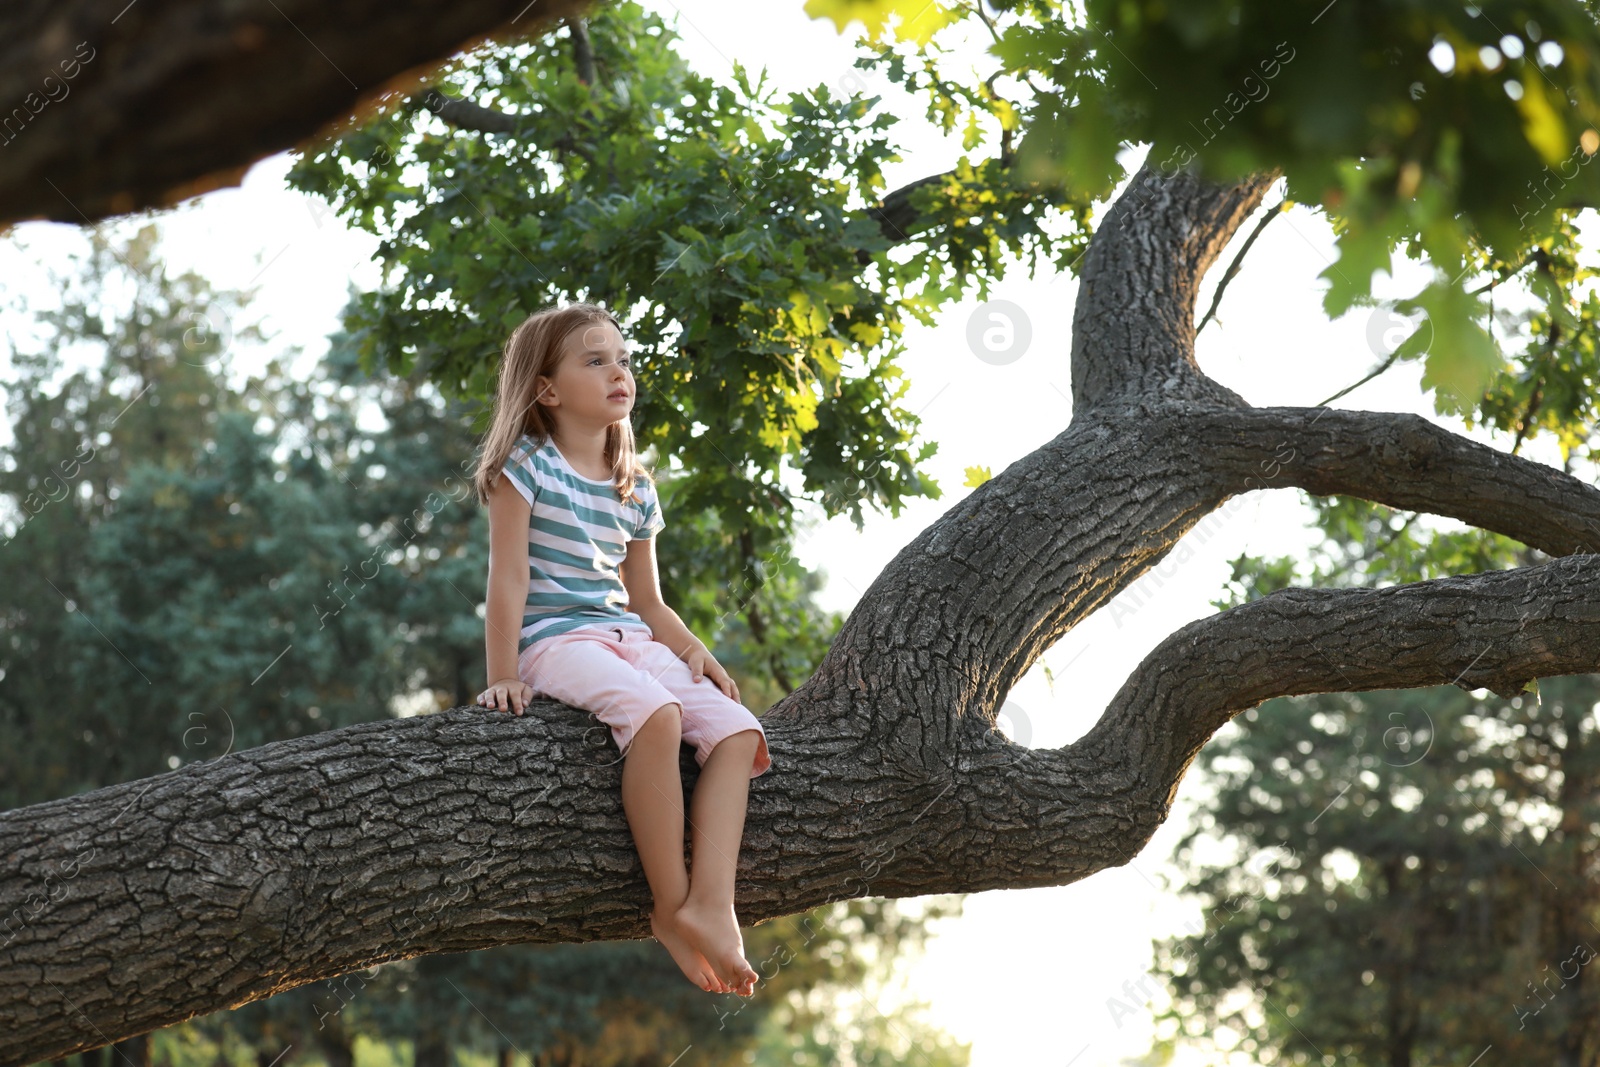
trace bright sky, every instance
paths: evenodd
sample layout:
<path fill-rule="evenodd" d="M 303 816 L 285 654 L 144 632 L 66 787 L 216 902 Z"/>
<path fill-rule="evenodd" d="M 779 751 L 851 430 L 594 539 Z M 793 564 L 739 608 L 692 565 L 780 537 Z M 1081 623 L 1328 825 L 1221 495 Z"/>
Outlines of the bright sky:
<path fill-rule="evenodd" d="M 973 894 L 961 918 L 939 926 L 925 956 L 908 966 L 903 984 L 878 998 L 886 1007 L 898 997 L 924 1001 L 937 1025 L 973 1046 L 972 1067 L 1116 1065 L 1149 1049 L 1150 1003 L 1164 1000 L 1150 971 L 1152 937 L 1170 935 L 1200 915 L 1198 907 L 1160 888 L 1167 858 L 1201 793 L 1193 777 L 1183 784 L 1175 814 L 1134 861 L 1070 886 Z M 1020 272 L 992 290 L 992 299 L 1015 303 L 1031 326 L 1031 343 L 1019 359 L 1001 365 L 978 358 L 966 340 L 976 303 L 948 307 L 936 328 L 907 327 L 909 390 L 903 403 L 922 418 L 924 436 L 941 447 L 925 468 L 945 490 L 942 500 L 915 502 L 896 519 L 869 513 L 865 533 L 841 516 L 803 539 L 797 556 L 828 574 L 823 606 L 847 611 L 901 547 L 965 495 L 963 468 L 982 465 L 997 473 L 1062 432 L 1070 419 L 1069 339 L 1076 282 L 1051 274 L 1027 280 Z M 1170 631 L 1207 613 L 1238 553 L 1283 554 L 1314 544 L 1292 490 L 1239 497 L 1188 536 L 1194 557 L 1157 568 L 1050 650 L 1009 695 L 1012 732 L 1035 747 L 1068 744 L 1090 728 L 1129 672 Z M 175 267 L 194 267 L 220 288 L 260 286 L 254 309 L 278 336 L 270 351 L 300 345 L 303 369 L 322 356 L 349 288 L 375 285 L 374 237 L 347 230 L 320 205 L 282 185 L 289 159 L 282 154 L 260 162 L 237 189 L 214 191 L 161 216 L 164 254 Z M 1366 311 L 1329 323 L 1321 311 L 1317 275 L 1332 259 L 1330 229 L 1305 209 L 1296 209 L 1266 230 L 1228 292 L 1218 321 L 1201 334 L 1198 359 L 1206 372 L 1256 404 L 1313 404 L 1362 377 L 1381 356 L 1370 339 L 1384 332 Z M 854 48 L 826 22 L 808 19 L 796 0 L 767 8 L 759 21 L 732 0 L 649 0 L 646 6 L 678 21 L 684 55 L 707 75 L 726 77 L 735 59 L 789 90 L 827 83 L 835 91 L 882 95 L 897 115 L 904 159 L 888 171 L 890 187 L 948 168 L 960 151 L 923 120 L 923 106 L 853 68 Z M 8 295 L 41 306 L 52 299 L 44 269 L 84 243 L 73 227 L 31 222 L 0 243 L 0 270 Z M 1414 367 L 1401 367 L 1339 401 L 1339 406 L 1432 414 Z M 240 369 L 259 370 L 262 352 L 240 354 Z M 1181 1055 L 1178 1064 L 1210 1064 L 1212 1056 Z M 1402 275 L 1392 291 L 1415 285 L 1418 275 Z M 1534 447 L 1527 454 L 1551 463 L 1550 451 Z"/>

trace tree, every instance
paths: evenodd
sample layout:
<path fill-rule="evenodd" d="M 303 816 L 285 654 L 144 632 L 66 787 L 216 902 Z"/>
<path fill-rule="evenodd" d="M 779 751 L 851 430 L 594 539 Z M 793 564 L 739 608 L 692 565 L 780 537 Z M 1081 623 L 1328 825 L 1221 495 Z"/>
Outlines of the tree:
<path fill-rule="evenodd" d="M 1174 997 L 1168 1019 L 1176 1036 L 1192 1039 L 1224 1027 L 1235 1032 L 1245 1053 L 1263 1063 L 1310 1063 L 1330 1054 L 1352 1064 L 1392 1067 L 1473 1057 L 1488 1048 L 1519 1061 L 1585 1067 L 1596 1062 L 1596 989 L 1588 974 L 1600 909 L 1593 877 L 1594 710 L 1600 691 L 1591 675 L 1543 680 L 1538 696 L 1475 699 L 1456 690 L 1327 695 L 1269 703 L 1234 720 L 1240 732 L 1202 752 L 1204 767 L 1218 770 L 1219 795 L 1206 828 L 1196 827 L 1182 842 L 1184 881 L 1201 900 L 1205 928 L 1162 942 L 1157 952 Z M 1197 861 L 1196 839 L 1230 835 L 1229 861 Z"/>
<path fill-rule="evenodd" d="M 1368 294 L 1373 268 L 1402 246 L 1430 259 L 1442 278 L 1416 296 L 1429 313 L 1436 351 L 1402 346 L 1400 359 L 1427 356 L 1431 385 L 1448 411 L 1473 412 L 1544 350 L 1564 353 L 1529 379 L 1562 382 L 1584 412 L 1593 398 L 1581 347 L 1537 345 L 1484 359 L 1487 331 L 1472 318 L 1483 276 L 1514 276 L 1528 247 L 1546 249 L 1593 183 L 1580 169 L 1519 230 L 1509 207 L 1553 151 L 1581 150 L 1596 108 L 1590 80 L 1600 57 L 1593 19 L 1555 0 L 1531 8 L 1538 26 L 1522 26 L 1518 53 L 1487 8 L 1419 13 L 1407 4 L 1332 5 L 1273 72 L 1277 105 L 1245 107 L 1245 96 L 1219 97 L 1213 105 L 1194 85 L 1235 85 L 1275 56 L 1284 21 L 1306 13 L 1274 5 L 1089 3 L 1087 25 L 1067 22 L 1051 4 L 1010 7 L 1004 26 L 981 9 L 961 9 L 993 32 L 1000 73 L 1033 87 L 1025 106 L 930 75 L 933 100 L 1023 131 L 1016 166 L 1053 170 L 1074 196 L 1108 196 L 1123 141 L 1153 143 L 1150 156 L 1100 220 L 1076 268 L 1072 422 L 1058 437 L 980 486 L 912 541 L 863 595 L 815 672 L 765 715 L 778 772 L 753 781 L 738 900 L 747 922 L 789 915 L 830 900 L 1068 883 L 1128 860 L 1166 818 L 1179 780 L 1213 732 L 1243 710 L 1278 696 L 1456 685 L 1514 697 L 1533 679 L 1592 670 L 1600 662 L 1600 492 L 1571 474 L 1469 440 L 1420 417 L 1326 408 L 1257 407 L 1207 377 L 1195 363 L 1193 325 L 1201 279 L 1282 175 L 1295 197 L 1335 218 L 1341 233 L 1340 280 L 1330 291 L 1335 313 Z M 55 1053 L 387 960 L 512 943 L 638 937 L 648 901 L 608 764 L 593 762 L 565 708 L 536 704 L 530 717 L 490 717 L 469 707 L 393 722 L 365 722 L 19 811 L 0 819 L 7 915 L 49 878 L 54 896 L 16 933 L 0 965 L 20 1057 Z M 1096 726 L 1078 741 L 1055 751 L 1013 746 L 992 728 L 1006 693 L 1039 654 L 1176 547 L 1192 526 L 1233 497 L 1258 489 L 1293 487 L 1442 515 L 1509 537 L 1530 548 L 1529 564 L 1375 588 L 1289 588 L 1182 626 L 1132 673 Z M 1220 133 L 1172 166 L 1171 116 L 1240 104 Z M 1587 329 L 1572 297 L 1539 269 L 1540 322 L 1567 323 L 1565 338 Z M 380 934 L 441 889 L 455 902 L 401 936 Z M 938 66 L 885 52 L 886 69 L 916 81 Z M 1428 56 L 1440 37 L 1458 42 L 1448 76 Z M 1177 73 L 1166 91 L 1143 85 L 1140 66 Z M 116 957 L 122 965 L 114 985 L 91 962 Z M 1551 104 L 1547 76 L 1576 106 Z M 494 877 L 468 879 L 474 859 Z"/>
<path fill-rule="evenodd" d="M 1585 973 L 1600 916 L 1593 856 L 1597 771 L 1594 742 L 1600 675 L 1544 679 L 1535 691 L 1505 699 L 1453 689 L 1323 695 L 1270 701 L 1237 717 L 1199 756 L 1205 779 L 1217 791 L 1177 847 L 1183 884 L 1200 899 L 1204 927 L 1157 944 L 1158 968 L 1167 978 L 1174 1003 L 1162 1018 L 1179 1040 L 1226 1027 L 1238 1033 L 1242 1050 L 1263 1062 L 1310 1062 L 1328 1053 L 1353 1063 L 1393 1066 L 1472 1057 L 1491 1047 L 1502 1057 L 1574 1067 L 1597 1063 L 1596 989 Z M 1328 536 L 1310 571 L 1316 585 L 1420 579 L 1478 557 L 1510 563 L 1515 544 L 1477 532 L 1431 532 L 1410 518 L 1361 501 L 1320 502 L 1317 520 Z M 1218 606 L 1268 595 L 1298 570 L 1294 560 L 1236 560 L 1236 585 Z"/>
<path fill-rule="evenodd" d="M 160 772 L 193 760 L 333 726 L 391 716 L 391 701 L 423 691 L 434 708 L 471 698 L 464 662 L 482 655 L 472 601 L 453 589 L 484 567 L 484 519 L 475 507 L 418 507 L 472 452 L 459 410 L 418 399 L 414 382 L 370 387 L 336 343 L 329 380 L 290 382 L 276 363 L 237 393 L 222 373 L 225 347 L 260 335 L 243 317 L 249 294 L 216 292 L 191 273 L 169 278 L 150 225 L 124 246 L 94 236 L 77 273 L 61 280 L 62 307 L 41 313 L 39 347 L 13 354 L 24 374 L 10 392 L 14 433 L 0 487 L 16 508 L 0 563 L 6 594 L 0 720 L 9 741 L 0 755 L 0 799 L 10 808 Z M 100 352 L 102 356 L 52 390 L 64 350 Z M 396 421 L 381 434 L 357 429 L 357 411 L 365 401 Z"/>

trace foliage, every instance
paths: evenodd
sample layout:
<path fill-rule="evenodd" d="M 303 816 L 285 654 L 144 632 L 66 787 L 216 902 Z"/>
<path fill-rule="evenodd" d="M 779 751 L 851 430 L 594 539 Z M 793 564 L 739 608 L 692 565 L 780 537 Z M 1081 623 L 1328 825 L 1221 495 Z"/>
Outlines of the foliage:
<path fill-rule="evenodd" d="M 1230 0 L 1088 0 L 1078 8 L 1044 0 L 926 5 L 920 0 L 808 0 L 807 11 L 843 27 L 860 18 L 889 77 L 927 95 L 930 113 L 948 129 L 994 126 L 1019 136 L 1015 168 L 1035 180 L 1063 183 L 1071 196 L 1107 197 L 1124 175 L 1119 150 L 1145 144 L 1158 173 L 1188 171 L 1221 181 L 1250 172 L 1281 172 L 1289 199 L 1325 213 L 1335 229 L 1338 258 L 1322 273 L 1329 316 L 1375 303 L 1373 280 L 1399 253 L 1432 266 L 1432 280 L 1391 307 L 1420 323 L 1383 363 L 1420 359 L 1438 411 L 1524 432 L 1553 431 L 1565 450 L 1588 436 L 1577 428 L 1596 419 L 1595 299 L 1573 243 L 1573 219 L 1583 207 L 1600 204 L 1600 170 L 1586 166 L 1600 149 L 1600 37 L 1592 5 L 1565 0 L 1465 4 L 1370 0 L 1293 4 Z M 966 77 L 948 76 L 941 41 L 967 32 L 974 23 L 989 40 L 990 69 Z M 1530 309 L 1513 318 L 1511 332 L 1495 337 L 1493 290 L 1514 278 Z M 1142 211 L 1147 193 L 1130 187 L 1131 207 Z"/>
<path fill-rule="evenodd" d="M 1042 225 L 1053 204 L 1086 211 L 1088 204 L 1015 176 L 1003 160 L 961 157 L 950 171 L 908 194 L 916 211 L 907 231 L 870 213 L 884 191 L 882 167 L 899 158 L 887 133 L 897 119 L 874 108 L 878 98 L 840 98 L 824 84 L 782 100 L 736 63 L 733 85 L 718 84 L 686 67 L 660 19 L 627 2 L 598 8 L 586 25 L 596 71 L 592 85 L 581 80 L 570 29 L 528 41 L 487 46 L 462 57 L 443 81 L 444 94 L 517 116 L 512 135 L 482 135 L 429 119 L 424 100 L 396 101 L 306 153 L 290 174 L 293 185 L 328 199 L 348 222 L 380 235 L 388 284 L 358 300 L 348 317 L 366 360 L 404 374 L 417 367 L 447 390 L 476 398 L 489 397 L 498 349 L 511 327 L 538 306 L 564 299 L 593 298 L 625 311 L 641 380 L 635 432 L 685 474 L 675 502 L 680 514 L 714 510 L 731 547 L 748 531 L 750 546 L 728 552 L 726 573 L 780 553 L 793 507 L 777 481 L 780 465 L 792 462 L 831 515 L 848 509 L 859 527 L 864 504 L 882 504 L 897 514 L 904 496 L 937 496 L 938 488 L 913 470 L 935 447 L 911 448 L 916 418 L 897 405 L 906 318 L 930 324 L 939 306 L 1002 275 L 1007 254 L 1035 257 L 1056 243 Z"/>
<path fill-rule="evenodd" d="M 1519 1062 L 1591 1062 L 1600 1051 L 1595 984 L 1575 978 L 1592 956 L 1600 898 L 1593 889 L 1595 789 L 1600 783 L 1594 717 L 1600 678 L 1545 679 L 1538 696 L 1476 698 L 1452 689 L 1329 695 L 1272 701 L 1245 713 L 1198 757 L 1217 798 L 1176 847 L 1184 882 L 1206 911 L 1201 928 L 1158 944 L 1158 968 L 1168 979 L 1174 1002 L 1162 1024 L 1190 1041 L 1225 1027 L 1240 1036 L 1240 1048 L 1263 1063 L 1309 1063 L 1331 1054 L 1350 1064 L 1467 1061 L 1488 1046 Z"/>

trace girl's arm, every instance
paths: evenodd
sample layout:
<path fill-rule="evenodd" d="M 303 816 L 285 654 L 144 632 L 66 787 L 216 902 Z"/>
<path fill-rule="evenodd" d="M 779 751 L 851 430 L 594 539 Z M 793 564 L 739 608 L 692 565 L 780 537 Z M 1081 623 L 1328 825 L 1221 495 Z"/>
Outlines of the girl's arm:
<path fill-rule="evenodd" d="M 490 552 L 486 602 L 485 648 L 487 681 L 491 689 L 496 683 L 519 682 L 518 649 L 522 617 L 527 600 L 530 578 L 528 535 L 531 512 L 529 504 L 509 483 L 509 476 L 501 475 L 489 491 Z M 510 693 L 513 705 L 521 708 L 522 690 L 514 687 Z"/>
<path fill-rule="evenodd" d="M 654 639 L 668 646 L 678 658 L 685 659 L 688 652 L 706 648 L 692 633 L 673 609 L 665 604 L 661 594 L 653 538 L 629 541 L 627 554 L 620 568 L 621 577 L 629 597 L 629 609 L 639 616 L 654 632 Z"/>
<path fill-rule="evenodd" d="M 711 654 L 709 650 L 688 628 L 674 610 L 665 604 L 660 591 L 653 538 L 628 541 L 628 551 L 620 569 L 623 582 L 629 594 L 629 609 L 639 616 L 653 631 L 654 639 L 668 646 L 679 659 L 685 660 L 698 679 L 701 672 L 710 675 L 716 685 L 734 700 L 739 700 L 737 685 Z"/>

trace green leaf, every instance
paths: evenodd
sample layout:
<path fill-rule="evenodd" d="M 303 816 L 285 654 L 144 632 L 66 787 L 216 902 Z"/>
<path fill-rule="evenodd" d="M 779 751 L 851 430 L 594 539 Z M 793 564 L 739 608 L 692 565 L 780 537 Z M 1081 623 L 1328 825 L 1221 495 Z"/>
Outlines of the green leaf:
<path fill-rule="evenodd" d="M 1527 137 L 1546 164 L 1553 165 L 1561 162 L 1569 153 L 1573 146 L 1569 144 L 1564 122 L 1548 97 L 1544 78 L 1531 65 L 1524 68 L 1521 81 L 1522 93 L 1515 103 L 1522 116 Z"/>
<path fill-rule="evenodd" d="M 1433 328 L 1433 338 L 1426 356 L 1422 387 L 1436 389 L 1436 406 L 1441 413 L 1465 413 L 1474 409 L 1494 376 L 1504 368 L 1504 360 L 1494 340 L 1476 320 L 1486 310 L 1480 300 L 1464 292 L 1458 285 L 1436 281 L 1415 296 L 1414 303 L 1424 309 Z"/>
<path fill-rule="evenodd" d="M 896 19 L 895 36 L 900 40 L 926 46 L 939 30 L 957 21 L 961 16 L 933 0 L 807 0 L 803 10 L 814 19 L 831 19 L 842 36 L 853 21 L 860 21 L 866 29 L 868 41 L 877 42 L 883 40 L 891 15 Z"/>
<path fill-rule="evenodd" d="M 1065 185 L 1081 196 L 1095 198 L 1108 194 L 1123 175 L 1123 169 L 1115 158 L 1122 141 L 1099 96 L 1065 107 L 1058 96 L 1047 94 L 1040 97 L 1034 117 L 1017 149 L 1015 169 L 1024 181 Z"/>
<path fill-rule="evenodd" d="M 1391 237 L 1381 228 L 1349 225 L 1339 232 L 1334 244 L 1339 257 L 1317 276 L 1330 284 L 1323 296 L 1323 308 L 1330 317 L 1342 316 L 1353 307 L 1369 301 L 1373 274 L 1378 271 L 1388 271 L 1392 268 L 1393 244 Z"/>
<path fill-rule="evenodd" d="M 964 150 L 970 151 L 982 142 L 983 133 L 978 121 L 977 111 L 969 112 L 967 124 L 963 132 L 962 144 Z"/>

